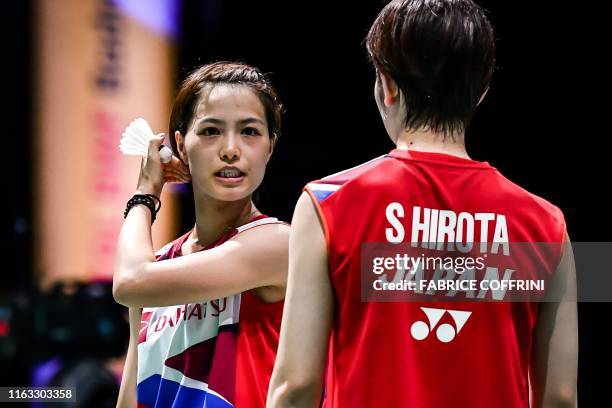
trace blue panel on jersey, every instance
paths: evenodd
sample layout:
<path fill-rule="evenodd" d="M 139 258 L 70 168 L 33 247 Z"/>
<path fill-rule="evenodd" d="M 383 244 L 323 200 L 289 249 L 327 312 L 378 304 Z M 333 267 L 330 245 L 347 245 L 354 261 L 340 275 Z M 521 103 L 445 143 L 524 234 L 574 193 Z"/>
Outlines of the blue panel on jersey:
<path fill-rule="evenodd" d="M 176 382 L 164 379 L 163 380 L 159 374 L 155 374 L 138 384 L 137 388 L 138 402 L 148 407 L 157 408 L 196 407 L 209 408 L 232 408 L 231 404 L 219 397 L 215 395 L 202 390 L 183 386 Z"/>
<path fill-rule="evenodd" d="M 320 202 L 322 201 L 334 192 L 335 191 L 319 191 L 311 189 L 311 190 L 315 196 L 318 202 Z"/>

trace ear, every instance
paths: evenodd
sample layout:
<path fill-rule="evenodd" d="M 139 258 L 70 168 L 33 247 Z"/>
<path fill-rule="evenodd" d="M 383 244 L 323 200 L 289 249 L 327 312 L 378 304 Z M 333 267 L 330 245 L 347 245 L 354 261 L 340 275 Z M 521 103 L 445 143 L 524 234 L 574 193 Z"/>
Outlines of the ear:
<path fill-rule="evenodd" d="M 477 104 L 477 106 L 481 103 L 487 94 L 489 89 L 489 86 L 487 86 L 485 90 L 479 100 Z"/>
<path fill-rule="evenodd" d="M 272 154 L 275 147 L 276 143 L 278 139 L 277 137 L 273 137 L 275 138 L 271 138 L 270 148 L 267 157 L 266 162 L 267 164 L 270 159 Z"/>
<path fill-rule="evenodd" d="M 384 101 L 385 106 L 389 107 L 393 105 L 395 101 L 399 94 L 399 89 L 396 82 L 384 73 L 379 71 L 379 77 L 381 81 L 382 89 L 384 94 L 384 98 L 383 103 Z"/>
<path fill-rule="evenodd" d="M 187 157 L 185 149 L 184 139 L 181 133 L 177 130 L 174 134 L 178 152 L 181 160 L 186 164 L 188 165 Z"/>

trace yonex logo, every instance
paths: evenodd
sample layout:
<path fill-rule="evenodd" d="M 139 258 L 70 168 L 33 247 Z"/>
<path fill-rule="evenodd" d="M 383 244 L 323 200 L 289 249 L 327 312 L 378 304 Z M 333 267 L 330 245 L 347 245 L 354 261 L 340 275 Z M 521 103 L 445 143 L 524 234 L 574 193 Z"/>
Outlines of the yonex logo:
<path fill-rule="evenodd" d="M 446 343 L 451 342 L 461 330 L 470 316 L 472 312 L 421 307 L 421 308 L 427 317 L 429 324 L 419 320 L 412 324 L 411 329 L 411 334 L 414 339 L 419 340 L 423 340 L 428 337 L 431 331 L 433 331 L 436 326 L 446 312 L 450 314 L 455 324 L 455 327 L 447 322 L 439 325 L 436 330 L 436 336 L 439 341 Z"/>

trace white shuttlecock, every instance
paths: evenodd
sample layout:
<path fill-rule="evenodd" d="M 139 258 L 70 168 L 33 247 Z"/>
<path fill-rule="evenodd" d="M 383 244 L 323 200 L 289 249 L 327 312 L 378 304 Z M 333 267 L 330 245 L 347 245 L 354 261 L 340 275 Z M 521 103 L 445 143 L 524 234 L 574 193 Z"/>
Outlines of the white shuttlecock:
<path fill-rule="evenodd" d="M 142 118 L 137 118 L 129 124 L 122 135 L 120 142 L 119 148 L 122 153 L 127 155 L 144 156 L 148 155 L 149 140 L 157 136 L 153 132 L 149 124 Z M 172 150 L 163 144 L 159 152 L 161 161 L 164 163 L 168 163 L 171 159 L 173 155 Z"/>

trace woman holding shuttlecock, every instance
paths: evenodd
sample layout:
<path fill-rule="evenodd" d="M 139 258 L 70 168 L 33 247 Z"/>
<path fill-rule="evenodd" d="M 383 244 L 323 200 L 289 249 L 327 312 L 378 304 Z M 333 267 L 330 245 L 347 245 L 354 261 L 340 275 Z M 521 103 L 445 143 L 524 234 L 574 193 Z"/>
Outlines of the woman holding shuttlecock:
<path fill-rule="evenodd" d="M 264 407 L 278 341 L 286 282 L 289 225 L 260 213 L 252 201 L 252 195 L 263 179 L 266 167 L 279 136 L 282 106 L 268 78 L 255 68 L 241 63 L 219 62 L 199 67 L 185 79 L 178 92 L 170 119 L 170 148 L 163 145 L 164 135 L 155 135 L 145 120 L 140 118 L 129 124 L 119 145 L 122 153 L 144 156 L 136 192 L 126 205 L 125 220 L 118 241 L 113 287 L 115 300 L 129 307 L 131 334 L 118 407 L 134 407 Z M 165 182 L 189 182 L 193 185 L 196 219 L 192 229 L 154 253 L 151 237 L 151 225 L 162 203 L 159 198 Z"/>

